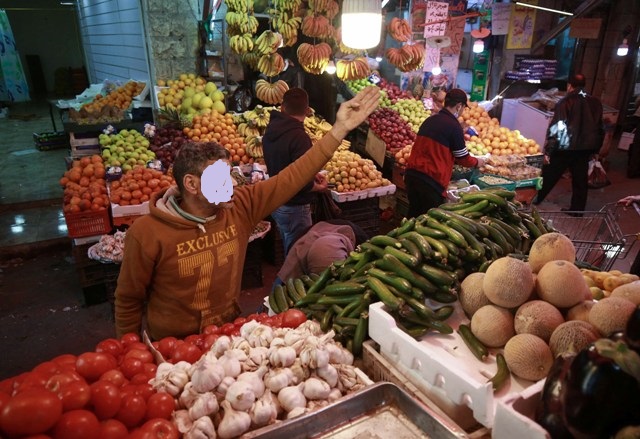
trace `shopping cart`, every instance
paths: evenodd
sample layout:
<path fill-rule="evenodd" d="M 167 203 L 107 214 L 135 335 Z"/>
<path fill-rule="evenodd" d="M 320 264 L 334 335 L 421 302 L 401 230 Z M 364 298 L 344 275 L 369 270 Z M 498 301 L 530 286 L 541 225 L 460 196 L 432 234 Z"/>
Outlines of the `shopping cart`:
<path fill-rule="evenodd" d="M 600 211 L 539 211 L 540 216 L 544 219 L 556 230 L 568 236 L 574 244 L 576 251 L 576 259 L 587 263 L 603 271 L 609 271 L 616 260 L 625 258 L 635 243 L 640 237 L 640 230 L 633 234 L 624 235 L 619 226 L 618 219 L 623 211 L 617 203 L 610 203 L 604 205 Z"/>

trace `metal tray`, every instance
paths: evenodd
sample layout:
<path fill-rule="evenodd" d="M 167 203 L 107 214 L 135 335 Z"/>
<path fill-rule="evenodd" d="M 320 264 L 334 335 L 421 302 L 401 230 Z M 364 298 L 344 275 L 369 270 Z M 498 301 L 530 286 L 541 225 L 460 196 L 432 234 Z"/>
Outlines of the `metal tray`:
<path fill-rule="evenodd" d="M 413 399 L 404 391 L 394 384 L 381 381 L 344 397 L 329 406 L 293 419 L 281 422 L 246 433 L 242 438 L 278 439 L 282 438 L 293 439 L 300 438 L 373 439 L 393 437 L 397 439 L 412 438 L 465 438 L 469 436 L 457 425 L 447 422 L 421 403 Z"/>

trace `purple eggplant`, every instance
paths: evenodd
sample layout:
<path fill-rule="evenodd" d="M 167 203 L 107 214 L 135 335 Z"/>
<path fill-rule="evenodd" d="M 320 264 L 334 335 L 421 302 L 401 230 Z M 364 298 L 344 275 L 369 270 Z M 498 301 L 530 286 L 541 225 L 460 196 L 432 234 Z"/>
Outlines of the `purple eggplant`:
<path fill-rule="evenodd" d="M 539 403 L 536 409 L 535 418 L 536 422 L 546 429 L 552 439 L 572 439 L 573 437 L 566 427 L 563 416 L 564 408 L 562 398 L 565 379 L 570 366 L 575 355 L 559 355 L 555 360 L 548 374 L 544 385 Z"/>

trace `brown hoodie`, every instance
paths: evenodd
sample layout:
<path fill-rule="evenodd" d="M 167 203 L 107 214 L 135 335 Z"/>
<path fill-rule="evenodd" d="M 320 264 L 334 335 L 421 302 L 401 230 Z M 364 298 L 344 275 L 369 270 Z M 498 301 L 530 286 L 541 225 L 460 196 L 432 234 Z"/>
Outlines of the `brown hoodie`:
<path fill-rule="evenodd" d="M 188 220 L 174 213 L 166 203 L 166 191 L 156 195 L 150 200 L 150 214 L 138 219 L 128 230 L 125 241 L 125 251 L 115 294 L 115 312 L 117 337 L 129 332 L 139 333 L 146 304 L 147 331 L 154 341 L 167 336 L 183 337 L 197 333 L 207 324 L 221 324 L 234 319 L 239 314 L 238 297 L 240 293 L 241 278 L 249 237 L 257 223 L 296 194 L 323 166 L 332 156 L 339 143 L 333 136 L 326 134 L 315 146 L 276 176 L 253 185 L 240 186 L 234 189 L 233 206 L 229 209 L 221 209 L 203 224 Z"/>

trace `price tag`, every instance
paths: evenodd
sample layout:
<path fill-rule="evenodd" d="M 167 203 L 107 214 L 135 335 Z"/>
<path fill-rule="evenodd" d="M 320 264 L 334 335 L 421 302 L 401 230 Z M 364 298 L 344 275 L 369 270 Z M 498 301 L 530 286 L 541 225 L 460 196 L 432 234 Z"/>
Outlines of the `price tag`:
<path fill-rule="evenodd" d="M 365 146 L 365 151 L 381 168 L 384 162 L 386 149 L 386 145 L 384 141 L 379 138 L 373 131 L 374 130 L 369 129 Z"/>

